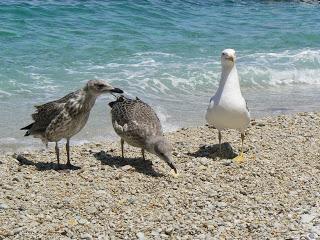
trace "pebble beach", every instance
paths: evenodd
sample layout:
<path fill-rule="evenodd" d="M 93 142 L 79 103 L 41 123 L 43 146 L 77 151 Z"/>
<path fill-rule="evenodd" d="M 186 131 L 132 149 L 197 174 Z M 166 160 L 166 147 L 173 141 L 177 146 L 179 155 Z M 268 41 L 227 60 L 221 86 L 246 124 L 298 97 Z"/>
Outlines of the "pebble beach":
<path fill-rule="evenodd" d="M 17 153 L 8 153 L 0 157 L 0 239 L 169 239 L 320 239 L 320 113 L 312 112 L 252 119 L 245 141 L 245 163 L 239 164 L 231 160 L 238 153 L 240 146 L 240 133 L 230 130 L 222 132 L 222 157 L 218 153 L 218 130 L 204 126 L 185 128 L 166 134 L 174 149 L 174 160 L 179 172 L 178 176 L 173 175 L 168 166 L 151 154 L 146 154 L 146 161 L 142 160 L 139 149 L 125 145 L 125 160 L 121 159 L 120 142 L 99 142 L 75 146 L 71 148 L 72 163 L 80 168 L 73 170 L 57 170 L 54 148 L 51 144 L 48 150 L 41 150 Z M 66 163 L 64 150 L 61 162 Z"/>

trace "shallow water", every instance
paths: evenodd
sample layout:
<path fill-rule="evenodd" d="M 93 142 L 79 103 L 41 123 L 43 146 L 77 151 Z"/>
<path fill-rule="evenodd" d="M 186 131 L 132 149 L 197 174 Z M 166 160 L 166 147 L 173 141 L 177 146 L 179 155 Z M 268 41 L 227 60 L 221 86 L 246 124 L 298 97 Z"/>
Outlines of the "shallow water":
<path fill-rule="evenodd" d="M 0 127 L 0 150 L 10 150 L 39 145 L 39 141 L 22 137 L 23 132 L 17 130 L 31 121 L 30 115 L 33 111 L 33 105 L 55 99 L 83 86 L 87 79 L 105 79 L 115 86 L 125 89 L 128 95 L 137 96 L 155 107 L 167 131 L 180 127 L 204 124 L 204 114 L 209 99 L 217 87 L 220 73 L 219 54 L 225 48 L 234 48 L 237 52 L 237 61 L 243 93 L 247 100 L 253 116 L 319 110 L 320 66 L 320 5 L 294 1 L 261 1 L 257 3 L 250 1 L 201 1 L 194 3 L 183 1 L 166 2 L 158 1 L 110 1 L 106 2 L 94 1 L 69 1 L 65 2 L 51 1 L 44 3 L 40 1 L 9 1 L 0 4 L 0 102 L 1 106 Z M 104 96 L 98 100 L 85 129 L 72 142 L 89 141 L 93 139 L 116 138 L 110 124 L 110 119 L 107 103 L 113 96 Z"/>

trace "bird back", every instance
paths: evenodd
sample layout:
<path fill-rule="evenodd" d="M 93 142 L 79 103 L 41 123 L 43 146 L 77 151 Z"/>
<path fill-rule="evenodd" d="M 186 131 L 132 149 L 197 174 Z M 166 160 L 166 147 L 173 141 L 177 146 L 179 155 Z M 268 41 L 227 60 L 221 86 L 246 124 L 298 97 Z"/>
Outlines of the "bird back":
<path fill-rule="evenodd" d="M 131 99 L 121 96 L 116 101 L 108 103 L 111 108 L 112 121 L 113 125 L 117 124 L 121 126 L 126 126 L 127 131 L 140 131 L 145 132 L 143 131 L 149 132 L 153 135 L 157 135 L 162 134 L 162 130 L 160 121 L 155 112 L 150 106 L 139 99 Z"/>

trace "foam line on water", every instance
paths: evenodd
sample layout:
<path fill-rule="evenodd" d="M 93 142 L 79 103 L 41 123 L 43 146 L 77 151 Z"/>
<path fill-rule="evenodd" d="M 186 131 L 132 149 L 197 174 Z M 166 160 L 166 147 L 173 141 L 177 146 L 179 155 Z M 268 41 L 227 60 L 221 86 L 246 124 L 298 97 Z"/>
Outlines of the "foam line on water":
<path fill-rule="evenodd" d="M 8 97 L 12 96 L 12 94 L 6 91 L 0 90 L 0 96 L 1 98 Z"/>

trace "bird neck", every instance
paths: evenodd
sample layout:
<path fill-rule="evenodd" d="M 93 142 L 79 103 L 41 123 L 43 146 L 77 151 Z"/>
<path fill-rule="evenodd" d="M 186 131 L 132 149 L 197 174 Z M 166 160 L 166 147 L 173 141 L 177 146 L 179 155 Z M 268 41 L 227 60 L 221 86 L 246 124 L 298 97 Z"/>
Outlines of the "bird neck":
<path fill-rule="evenodd" d="M 90 111 L 93 106 L 94 105 L 97 98 L 97 96 L 93 94 L 89 91 L 85 91 L 84 89 L 85 95 L 84 93 L 83 106 L 85 109 Z"/>
<path fill-rule="evenodd" d="M 155 144 L 160 141 L 164 141 L 164 137 L 162 136 L 161 136 L 155 135 L 157 136 L 152 136 L 147 139 L 145 143 L 145 147 L 147 151 L 155 154 L 154 149 Z"/>
<path fill-rule="evenodd" d="M 216 92 L 220 93 L 223 91 L 240 91 L 240 87 L 238 74 L 237 70 L 236 65 L 232 65 L 234 66 L 223 66 L 221 75 L 221 79 L 219 85 L 218 91 Z"/>

